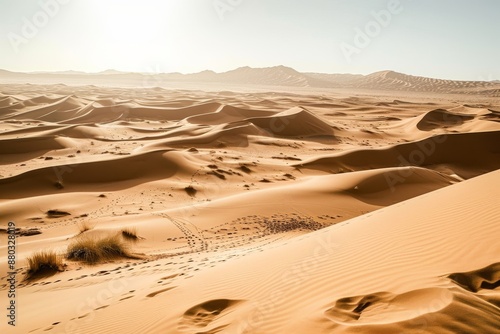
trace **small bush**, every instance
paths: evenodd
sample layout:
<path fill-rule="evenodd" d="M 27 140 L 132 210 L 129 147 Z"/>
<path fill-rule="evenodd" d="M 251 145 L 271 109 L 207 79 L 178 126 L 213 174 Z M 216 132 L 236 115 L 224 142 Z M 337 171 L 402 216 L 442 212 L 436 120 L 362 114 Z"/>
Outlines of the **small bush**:
<path fill-rule="evenodd" d="M 54 274 L 59 271 L 62 271 L 63 266 L 62 259 L 53 251 L 38 251 L 33 254 L 27 258 L 28 265 L 28 269 L 26 279 L 32 279 L 38 277 L 49 276 Z"/>
<path fill-rule="evenodd" d="M 184 189 L 189 196 L 194 197 L 196 195 L 197 191 L 192 185 L 190 185 L 184 188 Z"/>
<path fill-rule="evenodd" d="M 93 264 L 115 258 L 124 257 L 129 258 L 133 257 L 130 254 L 126 245 L 119 235 L 112 235 L 114 236 L 98 237 L 80 237 L 70 244 L 68 247 L 66 255 L 68 259 L 86 262 L 86 263 Z"/>

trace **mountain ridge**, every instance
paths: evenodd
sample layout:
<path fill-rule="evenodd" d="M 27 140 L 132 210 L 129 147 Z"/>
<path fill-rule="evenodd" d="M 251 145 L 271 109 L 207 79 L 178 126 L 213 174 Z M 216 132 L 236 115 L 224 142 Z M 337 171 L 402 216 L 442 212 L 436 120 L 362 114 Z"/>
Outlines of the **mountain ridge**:
<path fill-rule="evenodd" d="M 0 79 L 34 79 L 44 77 L 55 79 L 62 79 L 75 78 L 117 80 L 126 78 L 132 80 L 141 80 L 144 87 L 156 83 L 171 83 L 180 82 L 203 83 L 222 83 L 227 84 L 315 88 L 350 88 L 365 89 L 427 92 L 460 93 L 478 94 L 494 96 L 500 96 L 500 81 L 466 81 L 439 79 L 410 75 L 390 70 L 379 71 L 367 75 L 355 74 L 300 72 L 290 67 L 281 65 L 271 67 L 255 68 L 246 66 L 223 72 L 216 72 L 209 70 L 193 73 L 147 73 L 125 72 L 110 69 L 96 73 L 89 73 L 74 71 L 44 72 L 34 72 L 28 73 L 16 72 L 0 69 Z"/>

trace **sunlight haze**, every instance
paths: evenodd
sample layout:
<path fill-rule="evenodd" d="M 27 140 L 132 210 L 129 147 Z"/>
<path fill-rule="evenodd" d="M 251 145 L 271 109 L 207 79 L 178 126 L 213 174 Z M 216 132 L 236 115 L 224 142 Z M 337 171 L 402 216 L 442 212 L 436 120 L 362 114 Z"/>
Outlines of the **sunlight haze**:
<path fill-rule="evenodd" d="M 500 2 L 492 0 L 471 1 L 359 0 L 352 1 L 340 0 L 287 1 L 281 0 L 86 0 L 31 0 L 23 1 L 7 0 L 0 3 L 1 51 L 0 68 L 13 71 L 60 71 L 71 70 L 93 72 L 114 69 L 122 71 L 163 73 L 174 72 L 191 73 L 207 70 L 222 72 L 243 66 L 262 67 L 281 65 L 290 66 L 301 72 L 352 73 L 366 74 L 388 69 L 409 74 L 448 79 L 469 80 L 500 80 L 500 47 L 498 40 L 500 29 L 496 22 L 500 7 Z"/>

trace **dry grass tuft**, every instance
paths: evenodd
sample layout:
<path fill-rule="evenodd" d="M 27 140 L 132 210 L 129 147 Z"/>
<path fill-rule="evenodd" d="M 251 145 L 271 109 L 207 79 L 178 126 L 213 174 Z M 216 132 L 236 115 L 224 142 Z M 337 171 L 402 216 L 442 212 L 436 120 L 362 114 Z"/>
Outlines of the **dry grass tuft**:
<path fill-rule="evenodd" d="M 140 237 L 137 235 L 137 231 L 135 227 L 128 227 L 121 230 L 121 232 L 122 236 L 126 239 L 137 241 Z"/>
<path fill-rule="evenodd" d="M 78 238 L 68 246 L 66 256 L 68 259 L 86 262 L 89 264 L 93 264 L 117 258 L 135 258 L 129 252 L 128 247 L 120 236 L 121 235 L 112 235 L 114 236 L 97 237 L 83 236 Z"/>
<path fill-rule="evenodd" d="M 94 225 L 93 225 L 88 222 L 81 222 L 77 224 L 77 226 L 79 230 L 79 234 L 81 234 L 88 231 L 93 229 L 94 227 Z"/>
<path fill-rule="evenodd" d="M 36 252 L 27 258 L 28 266 L 28 270 L 26 275 L 26 279 L 30 280 L 35 278 L 49 276 L 54 274 L 59 271 L 63 271 L 63 263 L 61 258 L 53 251 L 44 250 Z"/>

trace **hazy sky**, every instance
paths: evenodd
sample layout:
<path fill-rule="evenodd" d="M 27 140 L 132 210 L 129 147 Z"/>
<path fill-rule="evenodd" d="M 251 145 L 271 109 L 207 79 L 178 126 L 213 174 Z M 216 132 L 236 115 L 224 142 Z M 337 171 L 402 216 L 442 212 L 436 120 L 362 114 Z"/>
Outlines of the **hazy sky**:
<path fill-rule="evenodd" d="M 270 0 L 0 0 L 0 68 L 16 71 L 46 71 L 73 70 L 96 72 L 112 68 L 124 71 L 147 72 L 177 72 L 190 73 L 208 69 L 220 72 L 243 66 L 262 67 L 285 65 L 306 72 L 345 73 L 368 73 L 389 69 L 409 74 L 451 79 L 484 80 L 500 79 L 500 0 Z"/>

